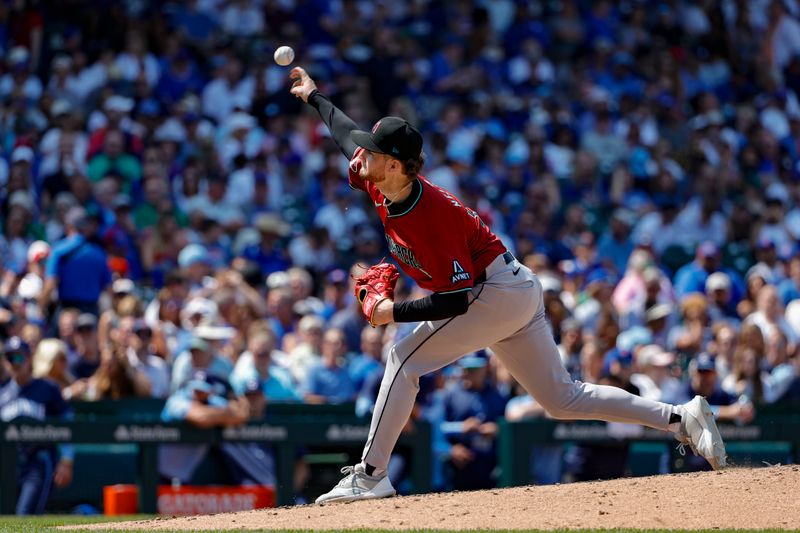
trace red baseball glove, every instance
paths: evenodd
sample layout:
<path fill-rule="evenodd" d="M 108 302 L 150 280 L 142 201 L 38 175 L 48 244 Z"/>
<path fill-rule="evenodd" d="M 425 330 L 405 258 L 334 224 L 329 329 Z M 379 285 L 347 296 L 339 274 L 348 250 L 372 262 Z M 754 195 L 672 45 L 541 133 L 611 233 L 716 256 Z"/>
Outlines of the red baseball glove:
<path fill-rule="evenodd" d="M 373 314 L 378 304 L 385 299 L 394 300 L 394 294 L 395 286 L 399 277 L 398 269 L 392 264 L 386 263 L 381 263 L 371 267 L 362 275 L 355 279 L 355 295 L 362 307 L 362 312 L 367 319 L 371 326 L 375 327 L 373 320 Z"/>

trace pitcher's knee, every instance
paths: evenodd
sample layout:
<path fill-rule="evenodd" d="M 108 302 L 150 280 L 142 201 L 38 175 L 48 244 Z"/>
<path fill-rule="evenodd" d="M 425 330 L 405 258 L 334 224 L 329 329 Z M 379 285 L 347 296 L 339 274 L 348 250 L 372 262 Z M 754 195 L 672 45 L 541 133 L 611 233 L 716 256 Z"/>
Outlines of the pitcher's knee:
<path fill-rule="evenodd" d="M 550 416 L 555 419 L 571 419 L 575 417 L 575 414 L 580 413 L 577 400 L 584 392 L 580 382 L 560 383 L 556 389 L 556 393 L 549 398 L 540 400 L 541 404 Z"/>

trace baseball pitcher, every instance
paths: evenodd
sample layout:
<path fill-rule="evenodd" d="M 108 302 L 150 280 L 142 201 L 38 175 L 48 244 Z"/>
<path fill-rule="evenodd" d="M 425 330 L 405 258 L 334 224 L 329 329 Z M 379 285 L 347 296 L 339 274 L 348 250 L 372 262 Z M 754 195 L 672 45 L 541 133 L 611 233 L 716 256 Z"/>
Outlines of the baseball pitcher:
<path fill-rule="evenodd" d="M 714 469 L 725 467 L 725 449 L 707 402 L 699 395 L 685 405 L 674 406 L 637 397 L 617 388 L 573 381 L 563 367 L 544 312 L 542 286 L 536 275 L 514 258 L 475 213 L 447 191 L 431 183 L 420 174 L 424 161 L 422 135 L 402 117 L 383 117 L 369 132 L 359 130 L 354 122 L 317 90 L 315 83 L 301 67 L 294 68 L 289 76 L 295 80 L 290 92 L 317 110 L 343 153 L 349 160 L 349 186 L 368 193 L 381 219 L 391 254 L 406 273 L 431 295 L 412 301 L 394 302 L 394 285 L 399 275 L 394 265 L 384 263 L 372 267 L 356 282 L 356 296 L 369 323 L 376 326 L 394 322 L 420 322 L 415 330 L 391 348 L 360 464 L 342 469 L 345 476 L 333 490 L 317 498 L 317 503 L 388 497 L 396 494 L 385 471 L 393 448 L 412 410 L 420 376 L 450 364 L 466 354 L 489 346 L 524 388 L 539 401 L 552 417 L 560 419 L 592 419 L 639 424 L 673 432 L 678 440 L 709 461 Z"/>

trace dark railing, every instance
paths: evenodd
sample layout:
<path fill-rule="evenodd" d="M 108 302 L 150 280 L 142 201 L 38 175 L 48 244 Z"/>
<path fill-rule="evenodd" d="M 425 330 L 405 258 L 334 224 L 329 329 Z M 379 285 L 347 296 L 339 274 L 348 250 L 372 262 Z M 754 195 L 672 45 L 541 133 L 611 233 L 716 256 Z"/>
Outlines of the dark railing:
<path fill-rule="evenodd" d="M 671 434 L 646 427 L 634 438 L 621 439 L 615 438 L 608 425 L 602 422 L 573 422 L 539 419 L 515 422 L 501 421 L 498 442 L 498 456 L 501 473 L 500 486 L 516 486 L 530 484 L 530 469 L 523 466 L 530 464 L 531 449 L 538 445 L 558 443 L 582 443 L 661 442 L 670 445 L 673 454 L 677 453 L 673 444 L 677 444 Z M 720 432 L 726 443 L 787 443 L 794 458 L 800 450 L 800 414 L 766 414 L 760 416 L 749 425 L 719 424 Z M 674 455 L 671 464 L 676 463 Z"/>
<path fill-rule="evenodd" d="M 138 448 L 138 480 L 141 512 L 153 514 L 156 510 L 156 496 L 159 479 L 157 460 L 157 448 L 159 444 L 180 443 L 212 444 L 235 441 L 255 441 L 271 443 L 275 451 L 277 487 L 277 503 L 282 506 L 292 503 L 292 478 L 297 446 L 328 447 L 332 449 L 364 445 L 369 431 L 369 421 L 339 412 L 353 407 L 308 406 L 304 405 L 283 406 L 271 405 L 270 419 L 232 428 L 200 429 L 184 424 L 163 423 L 153 420 L 153 413 L 157 413 L 158 402 L 135 400 L 131 402 L 105 403 L 75 406 L 76 420 L 69 422 L 59 420 L 40 422 L 16 421 L 0 425 L 0 514 L 13 513 L 17 489 L 15 472 L 17 460 L 16 445 L 25 443 L 120 444 L 136 444 Z M 410 447 L 413 459 L 411 477 L 415 492 L 430 491 L 431 438 L 429 425 L 422 423 L 400 437 L 400 445 Z"/>

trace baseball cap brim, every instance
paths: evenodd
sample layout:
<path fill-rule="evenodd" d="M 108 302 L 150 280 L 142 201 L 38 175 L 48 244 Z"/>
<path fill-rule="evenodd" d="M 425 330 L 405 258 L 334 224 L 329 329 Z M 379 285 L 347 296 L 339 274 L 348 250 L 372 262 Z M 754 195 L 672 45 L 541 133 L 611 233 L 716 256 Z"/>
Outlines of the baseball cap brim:
<path fill-rule="evenodd" d="M 205 381 L 197 380 L 190 380 L 187 385 L 190 390 L 194 390 L 209 393 L 213 392 L 213 386 Z"/>
<path fill-rule="evenodd" d="M 382 149 L 378 147 L 373 140 L 371 134 L 368 132 L 360 130 L 353 130 L 350 134 L 351 139 L 355 144 L 368 150 L 372 152 L 385 153 Z"/>

